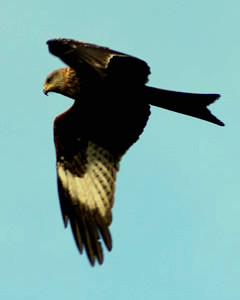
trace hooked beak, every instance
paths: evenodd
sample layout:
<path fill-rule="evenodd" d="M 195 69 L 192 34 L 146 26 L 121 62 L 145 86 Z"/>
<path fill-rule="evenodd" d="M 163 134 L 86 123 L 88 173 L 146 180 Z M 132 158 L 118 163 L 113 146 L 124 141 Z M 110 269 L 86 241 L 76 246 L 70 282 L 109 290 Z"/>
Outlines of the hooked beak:
<path fill-rule="evenodd" d="M 43 88 L 43 93 L 48 96 L 48 93 L 49 91 L 45 85 Z"/>

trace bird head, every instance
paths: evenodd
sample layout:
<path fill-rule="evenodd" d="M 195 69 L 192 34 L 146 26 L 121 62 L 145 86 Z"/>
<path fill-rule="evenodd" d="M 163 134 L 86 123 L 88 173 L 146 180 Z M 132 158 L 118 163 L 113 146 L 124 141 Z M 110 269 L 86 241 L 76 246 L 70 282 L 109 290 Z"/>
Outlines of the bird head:
<path fill-rule="evenodd" d="M 65 74 L 64 68 L 53 71 L 49 74 L 45 80 L 44 84 L 43 89 L 44 94 L 46 95 L 50 92 L 53 92 L 62 94 L 62 92 L 64 88 L 65 81 L 64 80 L 64 72 Z"/>

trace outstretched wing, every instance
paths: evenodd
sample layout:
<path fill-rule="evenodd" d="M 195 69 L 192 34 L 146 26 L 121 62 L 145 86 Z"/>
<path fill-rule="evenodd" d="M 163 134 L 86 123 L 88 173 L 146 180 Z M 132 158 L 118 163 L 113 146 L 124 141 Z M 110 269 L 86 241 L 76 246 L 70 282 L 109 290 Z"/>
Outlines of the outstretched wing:
<path fill-rule="evenodd" d="M 146 62 L 139 59 L 105 47 L 101 47 L 93 44 L 67 39 L 52 39 L 47 42 L 49 50 L 52 54 L 57 56 L 68 65 L 80 74 L 84 74 L 84 77 L 89 76 L 92 80 L 95 76 L 96 79 L 109 79 L 111 82 L 121 80 L 122 82 L 134 84 L 134 83 L 143 84 L 148 81 L 148 76 L 150 73 L 150 69 Z"/>
<path fill-rule="evenodd" d="M 114 157 L 109 151 L 81 136 L 81 131 L 76 126 L 72 112 L 73 108 L 70 109 L 55 119 L 54 126 L 54 135 L 57 158 L 57 167 L 58 185 L 61 208 L 65 226 L 67 226 L 68 220 L 70 220 L 72 231 L 77 245 L 80 252 L 85 248 L 91 264 L 94 265 L 96 257 L 100 265 L 103 261 L 103 253 L 101 243 L 101 237 L 110 252 L 112 245 L 111 236 L 108 228 L 111 223 L 111 209 L 113 205 L 116 175 L 118 168 L 119 158 Z"/>

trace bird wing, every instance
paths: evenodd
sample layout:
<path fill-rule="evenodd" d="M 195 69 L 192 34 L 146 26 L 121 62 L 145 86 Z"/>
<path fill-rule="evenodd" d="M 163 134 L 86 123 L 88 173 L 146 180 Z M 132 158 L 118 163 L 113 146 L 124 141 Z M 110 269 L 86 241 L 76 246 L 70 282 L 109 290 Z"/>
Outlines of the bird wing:
<path fill-rule="evenodd" d="M 124 82 L 143 84 L 148 81 L 148 76 L 150 73 L 150 69 L 146 62 L 135 57 L 116 51 L 112 50 L 109 48 L 103 47 L 88 43 L 67 39 L 52 39 L 47 42 L 49 50 L 52 54 L 57 56 L 68 65 L 86 77 L 86 73 L 93 78 L 94 76 L 99 79 L 109 78 L 112 81 L 121 79 Z"/>
<path fill-rule="evenodd" d="M 116 175 L 118 168 L 120 158 L 113 156 L 109 151 L 95 143 L 80 135 L 80 131 L 75 123 L 73 107 L 56 118 L 54 124 L 54 136 L 57 158 L 57 166 L 58 186 L 61 208 L 65 226 L 67 225 L 69 219 L 73 234 L 80 253 L 82 253 L 84 246 L 91 264 L 94 265 L 96 257 L 100 264 L 103 262 L 103 253 L 100 240 L 102 238 L 109 252 L 112 247 L 111 235 L 108 228 L 111 223 L 111 209 L 113 205 Z"/>

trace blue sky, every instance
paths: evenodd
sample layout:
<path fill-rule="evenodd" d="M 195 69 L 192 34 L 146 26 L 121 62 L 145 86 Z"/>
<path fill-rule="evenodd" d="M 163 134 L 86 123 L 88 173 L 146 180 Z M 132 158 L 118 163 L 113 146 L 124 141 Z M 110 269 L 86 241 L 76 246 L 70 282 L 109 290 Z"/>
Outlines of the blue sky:
<path fill-rule="evenodd" d="M 239 60 L 240 46 L 239 30 L 240 22 L 240 2 L 236 0 L 189 1 L 185 0 L 113 1 L 46 1 L 12 0 L 1 4 L 1 102 L 0 121 L 1 143 L 0 260 L 0 295 L 2 299 L 105 299 L 158 299 L 231 300 L 240 298 L 239 280 L 240 276 L 240 189 L 239 181 L 240 153 L 239 129 L 240 95 L 239 90 L 240 64 Z M 43 80 L 49 72 L 64 65 L 58 59 L 49 54 L 45 41 L 55 37 L 73 38 L 106 46 L 138 57 L 146 61 L 151 68 L 149 85 L 174 90 L 204 93 L 221 93 L 221 99 L 211 107 L 212 112 L 227 124 L 224 129 L 209 123 L 155 108 L 140 140 L 130 150 L 122 161 L 118 179 L 111 231 L 113 236 L 113 249 L 111 253 L 105 252 L 104 265 L 91 268 L 85 256 L 80 256 L 76 248 L 69 228 L 65 230 L 62 223 L 57 193 L 52 125 L 55 117 L 71 105 L 71 100 L 58 95 L 44 96 L 42 92 Z"/>

